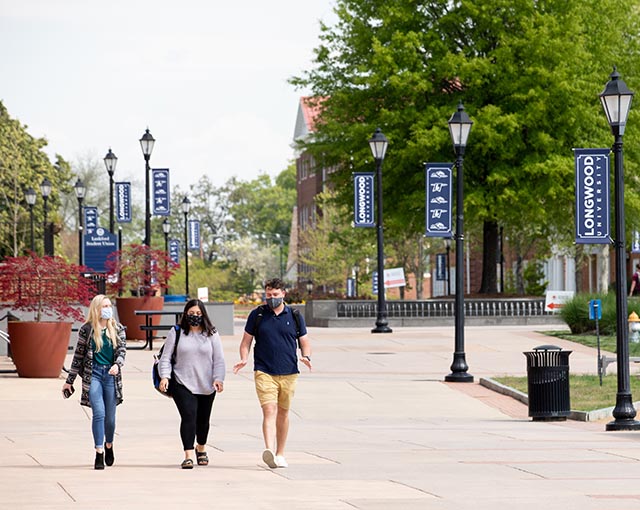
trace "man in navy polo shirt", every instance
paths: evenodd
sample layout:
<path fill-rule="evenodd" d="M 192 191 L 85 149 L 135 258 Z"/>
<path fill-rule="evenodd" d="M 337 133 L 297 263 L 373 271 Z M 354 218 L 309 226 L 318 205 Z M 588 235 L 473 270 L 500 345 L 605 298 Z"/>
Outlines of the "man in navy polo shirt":
<path fill-rule="evenodd" d="M 271 468 L 283 468 L 288 466 L 284 453 L 289 427 L 289 411 L 299 373 L 298 360 L 311 369 L 311 348 L 304 319 L 299 313 L 296 321 L 293 310 L 283 302 L 286 292 L 284 282 L 277 278 L 265 281 L 266 306 L 262 305 L 251 311 L 248 317 L 240 347 L 240 361 L 234 365 L 233 372 L 237 374 L 247 363 L 252 342 L 255 336 L 254 361 L 254 377 L 256 390 L 263 413 L 262 429 L 265 445 L 265 449 L 262 456 L 264 462 Z M 300 357 L 298 357 L 298 344 L 300 349 Z"/>

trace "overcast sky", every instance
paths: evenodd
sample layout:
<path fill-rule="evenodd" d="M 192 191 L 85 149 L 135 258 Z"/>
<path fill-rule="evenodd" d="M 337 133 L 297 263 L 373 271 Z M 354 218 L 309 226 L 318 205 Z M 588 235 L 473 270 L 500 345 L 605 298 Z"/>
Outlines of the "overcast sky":
<path fill-rule="evenodd" d="M 243 180 L 254 179 L 261 170 L 274 177 L 295 157 L 291 146 L 299 97 L 308 91 L 296 91 L 286 80 L 310 67 L 320 31 L 320 21 L 333 21 L 333 0 L 187 0 L 177 1 L 155 0 L 0 0 L 0 98 L 12 117 L 27 125 L 30 134 L 48 139 L 48 155 L 60 154 L 70 162 L 89 155 L 102 159 L 110 147 L 119 158 L 114 180 L 144 180 L 144 162 L 138 141 L 147 126 L 157 142 L 150 160 L 152 168 L 171 168 L 171 185 L 180 184 L 183 190 L 205 173 L 218 186 L 234 175 Z"/>

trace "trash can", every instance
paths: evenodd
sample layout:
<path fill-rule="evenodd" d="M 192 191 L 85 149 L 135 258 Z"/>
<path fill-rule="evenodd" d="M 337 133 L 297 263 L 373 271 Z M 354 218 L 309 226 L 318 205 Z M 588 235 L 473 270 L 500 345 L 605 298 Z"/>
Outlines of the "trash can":
<path fill-rule="evenodd" d="M 569 364 L 569 356 L 572 351 L 563 351 L 560 347 L 552 345 L 543 345 L 534 348 L 532 352 L 523 352 L 527 359 L 528 397 L 529 416 L 535 421 L 550 420 L 566 420 L 570 413 Z"/>

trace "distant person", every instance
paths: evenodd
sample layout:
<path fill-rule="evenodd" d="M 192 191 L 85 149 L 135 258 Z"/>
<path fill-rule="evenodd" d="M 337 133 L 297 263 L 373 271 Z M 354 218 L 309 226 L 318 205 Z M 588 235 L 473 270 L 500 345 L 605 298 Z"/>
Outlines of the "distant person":
<path fill-rule="evenodd" d="M 205 305 L 201 300 L 193 299 L 186 303 L 179 327 L 179 334 L 175 356 L 175 363 L 172 367 L 171 359 L 176 343 L 177 330 L 173 327 L 167 336 L 164 349 L 159 364 L 159 374 L 161 378 L 159 389 L 166 392 L 168 390 L 173 398 L 181 418 L 180 434 L 184 452 L 184 459 L 180 466 L 184 469 L 193 469 L 195 460 L 199 466 L 207 466 L 209 462 L 206 446 L 210 425 L 210 418 L 216 393 L 223 392 L 226 365 L 220 336 L 209 318 Z M 194 439 L 196 442 L 194 455 Z"/>
<path fill-rule="evenodd" d="M 629 297 L 636 296 L 640 295 L 640 263 L 635 265 L 636 269 L 632 276 L 632 278 L 630 290 Z"/>
<path fill-rule="evenodd" d="M 252 342 L 255 336 L 254 363 L 254 378 L 256 390 L 263 414 L 262 430 L 265 444 L 262 459 L 271 468 L 284 468 L 289 467 L 284 455 L 289 426 L 289 411 L 294 394 L 299 373 L 298 360 L 311 369 L 311 349 L 303 316 L 284 303 L 285 285 L 280 279 L 274 278 L 265 283 L 266 305 L 262 305 L 251 311 L 247 319 L 242 340 L 239 349 L 240 361 L 234 365 L 233 371 L 237 374 L 247 363 Z M 296 354 L 300 347 L 300 359 Z"/>
<path fill-rule="evenodd" d="M 68 398 L 73 391 L 73 386 L 76 376 L 80 375 L 82 379 L 81 405 L 88 406 L 92 408 L 92 430 L 96 455 L 95 454 L 94 469 L 101 470 L 114 464 L 114 455 L 113 444 L 116 421 L 116 406 L 123 401 L 121 369 L 125 362 L 126 350 L 126 341 L 125 328 L 113 318 L 113 307 L 109 298 L 101 294 L 95 296 L 90 304 L 87 319 L 78 332 L 78 338 L 69 374 L 62 388 L 64 398 Z"/>

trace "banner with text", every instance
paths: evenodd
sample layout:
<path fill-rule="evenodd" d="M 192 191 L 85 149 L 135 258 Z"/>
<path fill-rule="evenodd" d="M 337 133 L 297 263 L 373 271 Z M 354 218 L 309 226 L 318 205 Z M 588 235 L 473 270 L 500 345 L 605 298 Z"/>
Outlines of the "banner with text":
<path fill-rule="evenodd" d="M 131 182 L 115 182 L 116 204 L 116 221 L 120 223 L 128 223 L 132 221 L 131 202 Z"/>
<path fill-rule="evenodd" d="M 196 250 L 200 248 L 200 220 L 188 220 L 188 250 Z"/>
<path fill-rule="evenodd" d="M 575 242 L 583 244 L 610 244 L 610 210 L 609 199 L 610 149 L 606 149 L 574 149 L 576 189 L 576 235 Z"/>
<path fill-rule="evenodd" d="M 374 208 L 374 173 L 370 172 L 358 172 L 354 174 L 354 227 L 375 227 Z"/>
<path fill-rule="evenodd" d="M 152 169 L 153 195 L 153 209 L 152 214 L 156 216 L 168 216 L 170 213 L 170 200 L 169 177 L 169 169 Z"/>
<path fill-rule="evenodd" d="M 437 237 L 450 238 L 452 234 L 452 163 L 426 163 L 426 237 Z"/>

